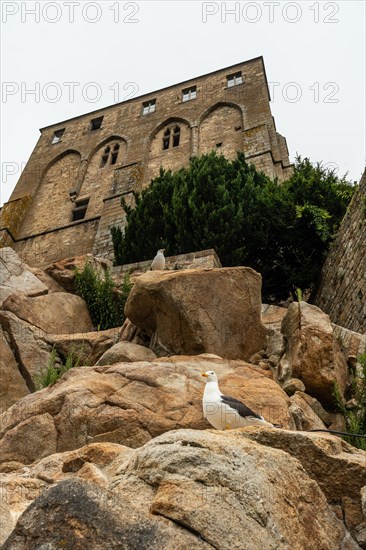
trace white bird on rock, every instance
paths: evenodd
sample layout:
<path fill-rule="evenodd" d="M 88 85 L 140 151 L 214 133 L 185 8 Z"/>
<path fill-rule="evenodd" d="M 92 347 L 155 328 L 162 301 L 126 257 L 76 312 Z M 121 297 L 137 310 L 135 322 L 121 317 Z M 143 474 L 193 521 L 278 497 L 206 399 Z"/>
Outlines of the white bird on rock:
<path fill-rule="evenodd" d="M 218 378 L 214 371 L 208 371 L 201 375 L 206 378 L 206 384 L 203 399 L 203 412 L 204 416 L 213 427 L 219 430 L 233 429 L 253 425 L 260 425 L 270 427 L 274 425 L 266 421 L 263 417 L 253 411 L 240 401 L 232 397 L 226 396 L 221 393 L 218 384 Z"/>
<path fill-rule="evenodd" d="M 159 249 L 151 264 L 151 270 L 164 270 L 165 268 L 165 260 L 164 253 L 165 249 Z"/>

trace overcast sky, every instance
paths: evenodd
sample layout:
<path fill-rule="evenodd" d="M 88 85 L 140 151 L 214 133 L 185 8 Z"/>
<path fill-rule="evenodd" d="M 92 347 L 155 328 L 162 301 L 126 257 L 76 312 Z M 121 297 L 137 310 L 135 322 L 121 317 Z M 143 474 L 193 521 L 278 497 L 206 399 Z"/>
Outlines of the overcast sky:
<path fill-rule="evenodd" d="M 39 128 L 145 93 L 259 56 L 263 55 L 272 97 L 271 109 L 276 120 L 277 130 L 286 137 L 291 159 L 298 153 L 337 168 L 339 176 L 348 172 L 349 179 L 358 181 L 365 165 L 365 3 L 361 1 L 318 2 L 314 1 L 213 2 L 181 1 L 92 2 L 80 1 L 1 2 L 1 76 L 2 80 L 1 121 L 1 153 L 2 173 L 1 204 L 7 201 L 19 177 L 22 166 L 28 159 L 39 137 Z"/>

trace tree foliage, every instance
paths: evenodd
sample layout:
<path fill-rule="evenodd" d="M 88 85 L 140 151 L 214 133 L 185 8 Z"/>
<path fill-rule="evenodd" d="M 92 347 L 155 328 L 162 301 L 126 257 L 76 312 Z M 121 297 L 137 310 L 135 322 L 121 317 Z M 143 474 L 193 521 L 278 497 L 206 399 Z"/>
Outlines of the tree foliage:
<path fill-rule="evenodd" d="M 122 199 L 122 205 L 126 211 L 128 224 L 124 234 L 115 228 L 112 233 L 117 263 L 129 263 L 152 258 L 158 248 L 166 248 L 166 255 L 175 255 L 203 249 L 215 248 L 224 266 L 244 265 L 252 267 L 263 275 L 263 297 L 270 302 L 286 298 L 297 288 L 310 289 L 314 287 L 326 252 L 344 214 L 353 192 L 351 184 L 318 164 L 314 166 L 308 159 L 297 158 L 293 174 L 287 182 L 280 184 L 271 180 L 246 162 L 243 154 L 239 152 L 236 159 L 230 160 L 214 153 L 193 158 L 188 167 L 175 172 L 161 170 L 159 176 L 139 195 L 135 195 L 136 203 L 134 208 L 128 207 Z"/>

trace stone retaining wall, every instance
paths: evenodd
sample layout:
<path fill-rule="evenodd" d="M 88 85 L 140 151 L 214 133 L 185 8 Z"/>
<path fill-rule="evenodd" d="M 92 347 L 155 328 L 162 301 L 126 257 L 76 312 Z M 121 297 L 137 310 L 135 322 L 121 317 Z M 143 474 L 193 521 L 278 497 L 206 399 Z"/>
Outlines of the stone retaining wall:
<path fill-rule="evenodd" d="M 201 268 L 218 268 L 222 267 L 219 259 L 214 249 L 209 249 L 201 251 L 173 256 L 166 258 L 166 269 L 175 270 Z M 125 274 L 129 272 L 132 280 L 133 280 L 138 276 L 149 270 L 152 262 L 152 257 L 151 259 L 141 262 L 117 266 L 112 269 L 113 278 L 118 282 L 122 281 Z"/>
<path fill-rule="evenodd" d="M 314 303 L 328 314 L 334 323 L 359 333 L 366 333 L 366 170 L 350 204 L 335 241 L 332 246 L 322 271 L 320 286 Z"/>

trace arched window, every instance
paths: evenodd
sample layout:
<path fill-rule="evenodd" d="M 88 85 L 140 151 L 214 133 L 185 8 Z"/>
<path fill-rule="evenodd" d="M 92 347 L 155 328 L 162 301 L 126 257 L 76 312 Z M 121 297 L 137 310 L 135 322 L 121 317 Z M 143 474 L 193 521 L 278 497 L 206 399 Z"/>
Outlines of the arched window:
<path fill-rule="evenodd" d="M 171 128 L 166 129 L 163 136 L 163 150 L 167 150 L 170 146 L 175 147 L 179 146 L 180 140 L 180 126 L 176 125 L 178 126 L 174 126 L 173 133 Z"/>
<path fill-rule="evenodd" d="M 175 147 L 179 146 L 180 138 L 180 128 L 181 127 L 177 126 L 174 128 L 173 139 L 173 147 Z"/>
<path fill-rule="evenodd" d="M 101 159 L 101 168 L 102 168 L 107 164 L 110 151 L 110 147 L 106 147 L 104 150 L 104 152 Z"/>
<path fill-rule="evenodd" d="M 117 142 L 113 147 L 113 150 L 111 150 L 111 146 L 107 146 L 104 150 L 103 154 L 101 158 L 101 163 L 99 167 L 104 168 L 108 163 L 112 165 L 116 164 L 118 156 L 120 146 Z"/>
<path fill-rule="evenodd" d="M 169 148 L 170 142 L 170 137 L 171 131 L 169 127 L 167 130 L 165 130 L 163 138 L 163 150 L 167 150 Z"/>
<path fill-rule="evenodd" d="M 111 157 L 111 165 L 112 165 L 116 164 L 118 156 L 119 148 L 120 147 L 119 144 L 115 144 L 113 148 L 113 151 Z"/>

